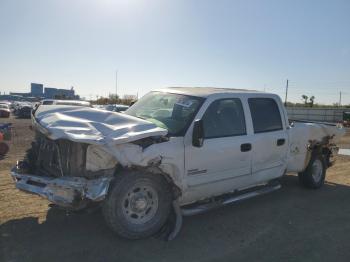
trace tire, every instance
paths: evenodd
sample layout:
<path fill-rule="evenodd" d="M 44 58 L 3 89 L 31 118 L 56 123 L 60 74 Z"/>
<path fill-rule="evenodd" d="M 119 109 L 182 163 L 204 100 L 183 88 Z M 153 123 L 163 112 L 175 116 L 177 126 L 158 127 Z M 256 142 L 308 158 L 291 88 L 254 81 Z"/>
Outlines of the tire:
<path fill-rule="evenodd" d="M 0 156 L 3 156 L 7 154 L 9 150 L 9 146 L 5 143 L 4 142 L 0 142 Z"/>
<path fill-rule="evenodd" d="M 326 164 L 324 159 L 322 155 L 318 154 L 314 154 L 311 158 L 309 163 L 306 169 L 302 172 L 298 174 L 299 180 L 305 187 L 315 189 L 320 188 L 324 183 L 325 178 L 326 174 Z"/>
<path fill-rule="evenodd" d="M 105 220 L 108 226 L 116 233 L 120 236 L 129 239 L 140 239 L 149 237 L 157 233 L 165 223 L 170 213 L 171 209 L 172 195 L 170 186 L 164 178 L 160 175 L 140 172 L 141 171 L 133 171 L 122 174 L 119 174 L 116 178 L 103 205 L 102 209 Z"/>

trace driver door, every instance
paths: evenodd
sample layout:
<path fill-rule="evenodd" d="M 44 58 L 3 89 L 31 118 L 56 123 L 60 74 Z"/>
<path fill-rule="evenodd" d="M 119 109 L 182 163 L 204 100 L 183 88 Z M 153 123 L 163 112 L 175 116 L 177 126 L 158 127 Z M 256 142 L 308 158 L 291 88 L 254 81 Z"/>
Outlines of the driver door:
<path fill-rule="evenodd" d="M 202 117 L 204 132 L 204 140 L 201 147 L 196 147 L 191 144 L 185 145 L 185 170 L 188 187 L 204 186 L 210 184 L 210 191 L 213 187 L 213 183 L 221 184 L 214 193 L 220 193 L 225 192 L 233 186 L 233 180 L 236 178 L 251 175 L 251 144 L 247 132 L 245 114 L 240 98 L 225 98 L 216 100 L 211 103 Z"/>

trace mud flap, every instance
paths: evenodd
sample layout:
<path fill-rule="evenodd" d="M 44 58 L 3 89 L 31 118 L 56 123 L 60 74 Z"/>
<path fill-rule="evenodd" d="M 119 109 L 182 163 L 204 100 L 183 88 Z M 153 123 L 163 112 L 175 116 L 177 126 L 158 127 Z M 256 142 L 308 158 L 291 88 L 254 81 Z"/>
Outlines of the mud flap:
<path fill-rule="evenodd" d="M 167 221 L 163 227 L 161 229 L 155 236 L 156 238 L 161 239 L 165 241 L 170 241 L 176 238 L 182 227 L 182 223 L 183 219 L 181 210 L 177 200 L 174 200 L 172 204 L 172 209 Z"/>

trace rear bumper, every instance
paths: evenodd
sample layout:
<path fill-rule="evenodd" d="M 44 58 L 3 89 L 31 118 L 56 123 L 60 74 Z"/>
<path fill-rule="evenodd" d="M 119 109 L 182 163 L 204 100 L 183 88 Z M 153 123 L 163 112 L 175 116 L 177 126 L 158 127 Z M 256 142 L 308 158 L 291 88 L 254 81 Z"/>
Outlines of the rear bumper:
<path fill-rule="evenodd" d="M 94 202 L 102 201 L 107 195 L 110 182 L 113 178 L 109 177 L 105 177 L 94 179 L 86 179 L 82 177 L 62 177 L 58 178 L 50 177 L 37 176 L 29 174 L 22 174 L 18 173 L 18 169 L 15 168 L 10 172 L 15 182 L 16 188 L 17 188 L 28 193 L 36 194 L 48 199 L 51 202 L 62 207 L 68 208 L 79 209 L 83 207 L 89 202 L 93 201 Z"/>

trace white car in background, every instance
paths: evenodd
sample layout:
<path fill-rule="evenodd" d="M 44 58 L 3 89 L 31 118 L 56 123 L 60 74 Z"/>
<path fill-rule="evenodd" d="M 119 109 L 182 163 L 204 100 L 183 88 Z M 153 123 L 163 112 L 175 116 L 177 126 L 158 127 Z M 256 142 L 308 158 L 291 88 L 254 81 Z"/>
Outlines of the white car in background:
<path fill-rule="evenodd" d="M 129 107 L 130 106 L 119 104 L 108 104 L 110 105 L 105 105 L 104 108 L 105 110 L 115 112 L 122 112 L 126 111 Z"/>
<path fill-rule="evenodd" d="M 0 101 L 0 119 L 1 117 L 5 118 L 9 118 L 10 116 L 10 108 L 9 104 L 5 103 L 1 103 Z"/>
<path fill-rule="evenodd" d="M 91 107 L 91 103 L 87 101 L 79 100 L 63 100 L 49 99 L 45 99 L 41 101 L 40 104 L 45 105 L 63 105 L 78 106 Z"/>

